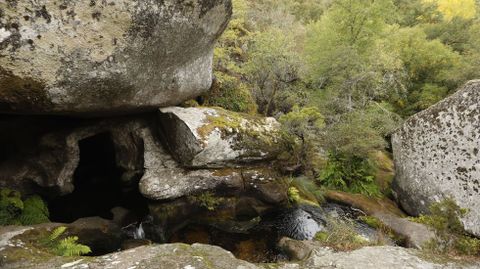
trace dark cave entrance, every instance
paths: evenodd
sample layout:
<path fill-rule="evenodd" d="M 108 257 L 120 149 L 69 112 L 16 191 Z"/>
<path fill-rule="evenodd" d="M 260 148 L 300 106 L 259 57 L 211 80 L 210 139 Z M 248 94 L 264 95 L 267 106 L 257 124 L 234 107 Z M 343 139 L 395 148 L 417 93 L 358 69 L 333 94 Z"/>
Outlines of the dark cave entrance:
<path fill-rule="evenodd" d="M 147 200 L 138 192 L 138 181 L 139 179 L 127 182 L 122 182 L 122 175 L 124 171 L 118 167 L 116 161 L 115 146 L 110 133 L 102 133 L 79 141 L 80 158 L 78 166 L 74 174 L 74 191 L 70 194 L 56 198 L 49 201 L 50 219 L 54 222 L 70 223 L 80 218 L 96 216 L 111 220 L 114 215 L 110 212 L 113 207 L 123 207 L 135 213 L 136 217 L 140 219 L 148 213 Z"/>

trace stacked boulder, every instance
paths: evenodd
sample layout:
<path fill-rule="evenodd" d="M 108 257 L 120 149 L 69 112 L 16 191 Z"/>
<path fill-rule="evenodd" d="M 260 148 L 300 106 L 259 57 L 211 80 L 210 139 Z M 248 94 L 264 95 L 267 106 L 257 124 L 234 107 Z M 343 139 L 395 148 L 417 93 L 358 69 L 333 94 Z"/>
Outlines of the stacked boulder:
<path fill-rule="evenodd" d="M 0 186 L 18 190 L 25 194 L 41 194 L 45 197 L 54 198 L 72 193 L 76 188 L 74 178 L 82 159 L 81 142 L 96 136 L 108 137 L 106 142 L 113 145 L 114 161 L 122 184 L 136 185 L 151 207 L 151 213 L 164 211 L 163 206 L 169 202 L 180 204 L 188 198 L 207 192 L 222 196 L 225 206 L 235 211 L 248 211 L 253 215 L 287 201 L 286 188 L 279 180 L 269 163 L 279 151 L 278 124 L 273 118 L 261 118 L 230 112 L 217 108 L 191 108 L 169 107 L 198 96 L 210 88 L 212 80 L 213 45 L 225 28 L 232 14 L 231 0 L 155 1 L 126 0 L 116 1 L 40 1 L 0 1 L 0 110 L 5 116 L 0 117 Z M 166 219 L 163 215 L 155 217 L 158 222 Z"/>

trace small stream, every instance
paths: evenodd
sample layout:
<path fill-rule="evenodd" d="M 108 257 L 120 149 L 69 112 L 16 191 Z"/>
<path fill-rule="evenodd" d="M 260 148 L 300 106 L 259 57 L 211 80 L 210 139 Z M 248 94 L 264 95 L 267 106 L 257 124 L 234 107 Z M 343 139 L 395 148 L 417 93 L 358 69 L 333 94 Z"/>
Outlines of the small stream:
<path fill-rule="evenodd" d="M 251 225 L 248 230 L 239 230 L 235 232 L 211 225 L 196 223 L 191 223 L 176 231 L 162 243 L 201 243 L 221 246 L 230 251 L 238 258 L 257 263 L 274 262 L 288 260 L 288 257 L 279 250 L 276 245 L 279 239 L 285 236 L 299 240 L 312 240 L 317 232 L 327 231 L 327 220 L 333 218 L 346 220 L 353 224 L 356 232 L 366 240 L 375 241 L 378 235 L 378 231 L 359 221 L 359 216 L 365 215 L 362 211 L 349 207 L 332 203 L 327 203 L 321 208 L 313 206 L 303 206 L 283 209 L 266 215 L 255 225 Z M 159 231 L 158 227 L 152 227 L 154 219 L 148 215 L 143 222 L 130 224 L 122 229 L 130 238 L 141 241 L 148 239 L 159 238 L 158 234 L 153 236 L 151 231 Z"/>

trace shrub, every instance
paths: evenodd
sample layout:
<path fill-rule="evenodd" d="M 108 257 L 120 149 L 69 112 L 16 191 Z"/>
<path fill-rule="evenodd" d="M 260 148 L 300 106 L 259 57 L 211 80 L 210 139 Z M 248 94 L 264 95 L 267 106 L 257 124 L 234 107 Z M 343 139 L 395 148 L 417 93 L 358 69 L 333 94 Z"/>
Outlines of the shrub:
<path fill-rule="evenodd" d="M 254 99 L 248 87 L 237 78 L 220 72 L 215 72 L 216 77 L 209 92 L 202 97 L 203 101 L 201 104 L 205 106 L 217 106 L 231 111 L 255 114 L 257 110 L 257 107 Z"/>
<path fill-rule="evenodd" d="M 40 196 L 35 195 L 30 197 L 23 201 L 20 193 L 6 188 L 0 189 L 0 225 L 30 225 L 49 222 L 49 214 L 47 205 Z"/>
<path fill-rule="evenodd" d="M 315 184 L 315 182 L 305 177 L 294 178 L 289 180 L 289 184 L 290 186 L 288 190 L 288 195 L 290 202 L 297 204 L 308 204 L 317 206 L 324 202 L 324 194 L 320 187 Z"/>
<path fill-rule="evenodd" d="M 0 190 L 0 225 L 20 225 L 21 223 L 19 219 L 18 219 L 24 207 L 23 201 L 21 200 L 21 196 L 19 192 L 4 188 Z"/>
<path fill-rule="evenodd" d="M 409 218 L 413 221 L 422 223 L 433 228 L 436 235 L 436 239 L 429 241 L 424 247 L 425 249 L 434 253 L 456 255 L 480 255 L 480 239 L 471 237 L 466 233 L 462 224 L 460 218 L 466 214 L 467 210 L 460 208 L 453 199 L 449 198 L 440 202 L 432 204 L 429 209 L 430 213 L 427 215 L 420 215 L 419 217 Z"/>
<path fill-rule="evenodd" d="M 323 231 L 316 234 L 315 239 L 323 244 L 336 250 L 344 251 L 357 249 L 365 246 L 372 245 L 372 243 L 362 237 L 356 232 L 355 227 L 353 220 L 334 218 L 329 218 L 327 222 L 327 231 Z"/>
<path fill-rule="evenodd" d="M 281 116 L 279 120 L 282 125 L 281 129 L 282 133 L 282 139 L 285 149 L 285 154 L 281 154 L 288 156 L 288 162 L 295 166 L 301 167 L 303 171 L 308 171 L 314 168 L 311 161 L 315 159 L 314 155 L 318 153 L 319 147 L 320 132 L 324 126 L 324 119 L 321 113 L 316 108 L 312 107 L 300 108 L 296 105 L 291 112 L 285 115 Z"/>
<path fill-rule="evenodd" d="M 188 198 L 191 202 L 196 203 L 210 211 L 214 211 L 215 210 L 217 206 L 221 204 L 223 198 L 219 198 L 215 196 L 212 192 L 204 192 L 200 194 L 195 196 L 189 196 Z"/>
<path fill-rule="evenodd" d="M 49 222 L 49 213 L 48 208 L 46 204 L 41 197 L 35 195 L 28 198 L 24 201 L 24 208 L 22 214 L 18 217 L 23 225 L 31 225 Z"/>
<path fill-rule="evenodd" d="M 348 192 L 359 193 L 370 196 L 382 196 L 379 188 L 375 181 L 374 175 L 375 173 L 375 166 L 367 159 L 354 156 L 347 158 L 341 155 L 330 152 L 326 166 L 322 171 L 318 178 L 319 183 L 327 188 L 340 190 Z"/>

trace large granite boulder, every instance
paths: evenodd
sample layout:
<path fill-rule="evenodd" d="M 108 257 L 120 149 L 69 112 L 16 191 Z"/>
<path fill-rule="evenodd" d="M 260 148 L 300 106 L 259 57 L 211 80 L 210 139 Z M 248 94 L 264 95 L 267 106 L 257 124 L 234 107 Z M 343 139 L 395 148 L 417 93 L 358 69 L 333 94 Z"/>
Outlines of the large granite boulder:
<path fill-rule="evenodd" d="M 462 219 L 465 229 L 475 235 L 480 237 L 480 81 L 469 81 L 464 87 L 454 94 L 430 108 L 415 115 L 408 119 L 403 126 L 393 134 L 392 141 L 396 172 L 393 188 L 402 207 L 409 213 L 415 215 L 427 213 L 430 204 L 451 198 L 462 208 L 468 209 L 468 213 Z"/>
<path fill-rule="evenodd" d="M 232 9 L 230 0 L 198 0 L 188 1 L 168 0 L 162 1 L 142 0 L 94 1 L 89 0 L 69 1 L 41 1 L 0 1 L 0 111 L 10 113 L 49 114 L 71 114 L 88 113 L 90 117 L 108 113 L 125 113 L 142 110 L 149 110 L 164 106 L 173 105 L 201 94 L 211 86 L 212 76 L 212 59 L 214 43 L 227 25 Z"/>
<path fill-rule="evenodd" d="M 280 149 L 279 136 L 279 123 L 273 118 L 263 118 L 227 111 L 220 108 L 191 108 L 170 107 L 160 109 L 159 120 L 161 128 L 161 132 L 164 136 L 168 148 L 175 158 L 183 165 L 189 167 L 217 167 L 234 166 L 253 162 L 269 160 L 276 157 Z"/>

